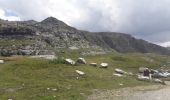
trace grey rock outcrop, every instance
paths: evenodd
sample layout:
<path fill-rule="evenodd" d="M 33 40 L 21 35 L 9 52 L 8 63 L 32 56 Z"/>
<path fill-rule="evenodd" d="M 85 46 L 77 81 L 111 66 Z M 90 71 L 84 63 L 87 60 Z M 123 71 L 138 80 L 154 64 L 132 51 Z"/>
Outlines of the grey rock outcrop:
<path fill-rule="evenodd" d="M 82 55 L 99 54 L 105 54 L 106 51 L 111 51 L 115 50 L 122 53 L 131 52 L 151 53 L 151 52 L 170 55 L 170 51 L 167 49 L 159 46 L 140 39 L 136 39 L 130 35 L 121 33 L 111 32 L 94 32 L 82 31 L 72 27 L 57 19 L 53 17 L 50 17 L 40 22 L 35 21 L 31 20 L 27 21 L 12 21 L 0 20 L 0 55 L 4 56 L 15 55 L 26 55 L 47 54 L 51 54 L 54 50 L 62 48 L 65 49 L 79 49 L 83 48 L 87 49 L 91 48 L 101 50 L 99 51 L 91 51 L 82 53 Z M 3 42 L 6 41 L 7 39 L 7 42 Z"/>

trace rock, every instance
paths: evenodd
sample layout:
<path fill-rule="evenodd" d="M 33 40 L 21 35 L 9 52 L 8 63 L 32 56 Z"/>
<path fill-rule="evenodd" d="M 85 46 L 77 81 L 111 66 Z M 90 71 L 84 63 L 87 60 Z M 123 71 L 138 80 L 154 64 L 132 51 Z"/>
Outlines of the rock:
<path fill-rule="evenodd" d="M 137 78 L 138 80 L 143 81 L 149 81 L 150 79 L 150 78 L 146 76 L 142 76 L 140 74 Z"/>
<path fill-rule="evenodd" d="M 4 60 L 0 60 L 0 64 L 3 64 L 4 62 Z"/>
<path fill-rule="evenodd" d="M 47 49 L 48 53 L 46 53 L 46 54 L 50 53 L 51 49 L 54 53 L 56 51 L 55 50 L 60 48 L 63 49 L 75 49 L 80 48 L 84 49 L 89 49 L 90 50 L 86 53 L 86 50 L 85 51 L 82 55 L 94 55 L 101 54 L 99 55 L 106 54 L 108 50 L 109 51 L 113 51 L 115 50 L 122 53 L 129 52 L 155 52 L 163 54 L 170 54 L 170 52 L 166 49 L 159 46 L 156 46 L 143 40 L 140 40 L 136 39 L 130 35 L 126 34 L 122 34 L 115 32 L 97 32 L 93 33 L 85 31 L 78 30 L 74 28 L 69 26 L 63 22 L 55 18 L 50 17 L 40 22 L 32 21 L 23 21 L 19 22 L 13 21 L 12 22 L 3 20 L 0 22 L 0 26 L 2 26 L 0 32 L 0 38 L 2 42 L 6 42 L 7 41 L 11 44 L 15 43 L 15 46 L 1 46 L 0 53 L 1 51 L 0 55 L 8 56 L 13 55 L 19 55 L 16 53 L 21 50 L 24 54 L 28 54 L 35 55 L 32 51 L 42 50 Z M 27 45 L 28 43 L 30 47 L 23 48 L 20 46 L 24 45 Z M 25 41 L 17 42 L 17 44 L 14 42 L 19 40 L 21 39 L 26 40 L 26 43 Z M 91 53 L 91 49 L 95 49 L 92 51 Z M 13 52 L 15 49 L 17 52 Z M 5 51 L 3 50 L 1 49 L 5 49 Z M 11 41 L 14 40 L 16 41 Z M 141 47 L 140 49 L 138 48 Z"/>
<path fill-rule="evenodd" d="M 115 71 L 116 72 L 120 74 L 126 74 L 128 73 L 120 69 L 116 68 Z"/>
<path fill-rule="evenodd" d="M 166 78 L 170 76 L 170 73 L 166 72 L 157 72 L 159 73 L 155 73 L 151 76 L 154 78 Z"/>
<path fill-rule="evenodd" d="M 85 73 L 81 71 L 77 70 L 75 70 L 77 74 L 81 76 L 85 75 Z"/>
<path fill-rule="evenodd" d="M 56 98 L 56 96 L 53 96 L 53 98 Z"/>
<path fill-rule="evenodd" d="M 149 81 L 157 83 L 165 84 L 165 82 L 159 79 L 152 79 L 146 76 L 143 76 L 139 75 L 138 78 L 138 80 L 143 81 Z"/>
<path fill-rule="evenodd" d="M 108 67 L 108 63 L 102 63 L 100 64 L 101 68 L 107 68 Z"/>
<path fill-rule="evenodd" d="M 20 50 L 20 52 L 24 55 L 30 55 L 36 50 Z"/>
<path fill-rule="evenodd" d="M 158 70 L 150 69 L 150 73 L 152 74 L 160 72 Z"/>
<path fill-rule="evenodd" d="M 12 100 L 14 99 L 9 98 L 8 100 Z"/>
<path fill-rule="evenodd" d="M 57 89 L 55 88 L 53 88 L 52 91 L 57 91 Z"/>
<path fill-rule="evenodd" d="M 53 60 L 57 58 L 55 55 L 38 55 L 34 56 L 31 56 L 31 58 L 41 58 L 51 60 Z"/>
<path fill-rule="evenodd" d="M 47 88 L 47 90 L 50 90 L 50 88 Z"/>
<path fill-rule="evenodd" d="M 129 76 L 133 76 L 135 75 L 131 72 L 128 72 L 127 75 Z"/>
<path fill-rule="evenodd" d="M 123 86 L 123 84 L 121 83 L 118 85 Z"/>
<path fill-rule="evenodd" d="M 81 52 L 80 54 L 84 56 L 92 56 L 105 54 L 107 53 L 104 51 L 87 51 L 85 52 Z"/>
<path fill-rule="evenodd" d="M 77 58 L 79 59 L 75 62 L 82 64 L 86 64 L 86 60 L 83 58 Z"/>
<path fill-rule="evenodd" d="M 71 59 L 66 59 L 64 60 L 66 64 L 75 65 L 75 61 Z"/>
<path fill-rule="evenodd" d="M 97 63 L 90 63 L 91 66 L 97 67 Z"/>
<path fill-rule="evenodd" d="M 78 50 L 80 48 L 73 46 L 71 47 L 69 47 L 69 49 L 74 50 Z"/>
<path fill-rule="evenodd" d="M 123 75 L 121 74 L 112 74 L 115 76 L 119 77 L 123 77 Z"/>
<path fill-rule="evenodd" d="M 159 79 L 153 79 L 153 82 L 158 83 L 163 83 L 165 82 Z"/>
<path fill-rule="evenodd" d="M 148 68 L 146 67 L 139 67 L 139 72 L 142 73 L 146 70 L 148 70 Z"/>

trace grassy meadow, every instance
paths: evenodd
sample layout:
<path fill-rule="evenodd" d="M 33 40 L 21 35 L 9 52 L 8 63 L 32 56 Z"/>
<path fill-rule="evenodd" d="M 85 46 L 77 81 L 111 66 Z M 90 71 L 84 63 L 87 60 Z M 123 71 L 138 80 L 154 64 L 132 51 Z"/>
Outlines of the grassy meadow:
<path fill-rule="evenodd" d="M 145 66 L 151 68 L 157 68 L 162 66 L 166 63 L 169 58 L 168 57 L 154 54 L 143 54 L 133 53 L 127 54 L 111 53 L 111 54 L 92 56 L 84 56 L 84 57 L 88 63 L 95 62 L 99 65 L 97 67 L 93 67 L 88 64 L 84 65 L 78 64 L 74 66 L 65 64 L 63 62 L 60 58 L 57 60 L 52 60 L 38 59 L 26 57 L 6 57 L 8 58 L 1 57 L 0 59 L 4 59 L 5 63 L 0 65 L 0 100 L 6 100 L 10 98 L 14 100 L 85 100 L 88 95 L 92 94 L 93 90 L 98 89 L 113 89 L 127 87 L 131 87 L 141 85 L 150 85 L 154 83 L 150 83 L 138 81 L 133 77 L 128 76 L 124 77 L 119 77 L 113 76 L 114 70 L 115 68 L 119 68 L 129 72 L 138 73 L 138 67 Z M 75 56 L 67 54 L 68 55 L 64 54 L 63 57 L 66 58 L 71 58 L 75 60 L 80 56 L 76 53 Z M 82 77 L 78 77 L 75 70 L 85 71 L 86 75 Z M 100 63 L 105 62 L 109 64 L 109 67 L 106 69 L 99 68 Z M 63 55 L 60 53 L 60 57 Z M 123 86 L 119 85 L 123 83 Z M 75 52 L 70 52 L 73 54 Z"/>

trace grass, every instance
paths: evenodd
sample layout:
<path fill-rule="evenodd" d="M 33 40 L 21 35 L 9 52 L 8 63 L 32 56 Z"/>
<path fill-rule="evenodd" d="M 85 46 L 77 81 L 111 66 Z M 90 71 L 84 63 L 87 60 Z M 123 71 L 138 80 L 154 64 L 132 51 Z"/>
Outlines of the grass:
<path fill-rule="evenodd" d="M 147 66 L 153 68 L 160 67 L 167 58 L 163 57 L 159 55 L 151 54 L 121 54 L 116 53 L 107 55 L 88 56 L 84 56 L 88 63 L 93 62 L 97 62 L 99 66 L 101 62 L 109 63 L 109 67 L 106 69 L 102 69 L 98 67 L 93 67 L 88 65 L 78 65 L 74 66 L 63 64 L 63 61 L 61 59 L 52 61 L 41 59 L 33 59 L 26 57 L 0 58 L 1 59 L 5 59 L 5 64 L 0 64 L 0 100 L 6 100 L 11 97 L 13 100 L 83 100 L 87 98 L 87 96 L 91 94 L 94 89 L 112 89 L 142 85 L 151 85 L 152 83 L 143 82 L 139 81 L 132 77 L 124 77 L 120 78 L 113 76 L 114 70 L 116 68 L 120 68 L 126 71 L 130 71 L 134 73 L 138 73 L 137 72 L 138 67 L 143 66 Z M 75 70 L 80 70 L 86 73 L 86 76 L 77 78 L 79 76 L 75 72 Z M 70 54 L 69 58 L 76 60 L 76 56 L 71 57 Z M 118 85 L 123 82 L 123 86 Z M 56 91 L 52 90 L 56 88 Z M 148 60 L 149 58 L 153 61 Z M 162 59 L 160 58 L 157 57 L 162 57 Z"/>
<path fill-rule="evenodd" d="M 0 45 L 3 46 L 11 46 L 16 45 L 14 46 L 23 45 L 33 44 L 34 41 L 32 40 L 26 39 L 22 39 L 14 40 L 16 39 L 11 40 L 7 39 L 9 40 L 2 40 L 4 39 L 0 40 Z"/>

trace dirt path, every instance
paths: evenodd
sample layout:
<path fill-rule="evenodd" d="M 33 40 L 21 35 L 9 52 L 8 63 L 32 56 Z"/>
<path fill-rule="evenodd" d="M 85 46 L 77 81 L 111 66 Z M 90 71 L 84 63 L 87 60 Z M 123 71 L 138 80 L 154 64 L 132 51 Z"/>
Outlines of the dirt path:
<path fill-rule="evenodd" d="M 95 90 L 93 95 L 89 96 L 88 99 L 89 100 L 170 100 L 170 84 L 168 81 L 168 85 L 164 86 L 164 85 L 145 86 L 136 87 L 132 88 L 126 88 L 115 90 Z"/>
<path fill-rule="evenodd" d="M 166 88 L 164 88 L 159 90 L 153 91 L 141 92 L 135 93 L 132 95 L 133 96 L 126 99 L 128 100 L 170 100 L 170 87 Z"/>

